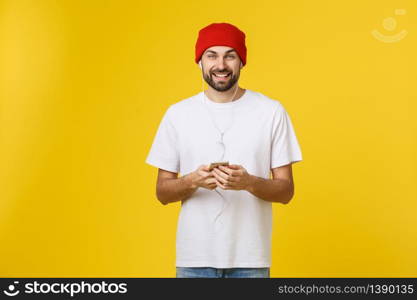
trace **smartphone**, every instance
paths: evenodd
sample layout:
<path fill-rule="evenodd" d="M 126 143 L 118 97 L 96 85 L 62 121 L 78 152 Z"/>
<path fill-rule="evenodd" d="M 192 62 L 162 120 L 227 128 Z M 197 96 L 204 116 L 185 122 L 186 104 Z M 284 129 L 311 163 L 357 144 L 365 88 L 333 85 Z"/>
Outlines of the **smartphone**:
<path fill-rule="evenodd" d="M 229 162 L 214 162 L 210 164 L 209 167 L 209 171 L 213 170 L 215 167 L 222 166 L 228 166 L 229 164 Z"/>

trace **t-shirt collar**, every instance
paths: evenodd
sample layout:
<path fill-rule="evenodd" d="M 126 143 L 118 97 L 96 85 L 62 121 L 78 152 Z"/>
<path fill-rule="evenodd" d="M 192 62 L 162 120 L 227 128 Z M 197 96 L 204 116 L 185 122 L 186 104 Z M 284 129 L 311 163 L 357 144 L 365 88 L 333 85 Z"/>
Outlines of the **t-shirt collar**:
<path fill-rule="evenodd" d="M 216 108 L 228 108 L 235 107 L 241 105 L 245 102 L 246 102 L 249 97 L 250 91 L 246 88 L 245 91 L 243 95 L 239 98 L 233 101 L 224 103 L 215 102 L 211 100 L 206 96 L 205 96 L 204 92 L 200 92 L 198 95 L 198 99 L 204 104 L 208 105 L 209 107 Z"/>

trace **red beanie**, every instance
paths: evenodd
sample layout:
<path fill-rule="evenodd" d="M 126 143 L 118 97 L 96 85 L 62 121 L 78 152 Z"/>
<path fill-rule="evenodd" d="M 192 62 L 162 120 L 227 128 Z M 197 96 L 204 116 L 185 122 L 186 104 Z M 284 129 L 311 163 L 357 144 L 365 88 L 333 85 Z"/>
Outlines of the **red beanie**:
<path fill-rule="evenodd" d="M 202 55 L 206 49 L 215 46 L 228 46 L 236 50 L 244 66 L 246 63 L 246 56 L 247 50 L 245 44 L 245 34 L 235 26 L 231 24 L 227 23 L 213 23 L 201 29 L 199 32 L 198 38 L 195 47 L 195 62 L 198 63 Z"/>

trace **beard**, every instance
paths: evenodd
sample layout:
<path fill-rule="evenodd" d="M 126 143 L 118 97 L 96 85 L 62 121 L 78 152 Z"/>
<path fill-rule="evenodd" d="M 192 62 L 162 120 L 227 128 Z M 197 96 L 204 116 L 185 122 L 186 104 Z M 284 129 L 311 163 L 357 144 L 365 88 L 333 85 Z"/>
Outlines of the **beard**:
<path fill-rule="evenodd" d="M 240 72 L 237 74 L 232 73 L 229 79 L 225 81 L 215 81 L 213 78 L 214 74 L 205 74 L 203 70 L 203 77 L 207 84 L 217 91 L 222 92 L 226 91 L 232 88 L 238 80 L 240 75 Z M 218 72 L 221 73 L 222 71 Z"/>

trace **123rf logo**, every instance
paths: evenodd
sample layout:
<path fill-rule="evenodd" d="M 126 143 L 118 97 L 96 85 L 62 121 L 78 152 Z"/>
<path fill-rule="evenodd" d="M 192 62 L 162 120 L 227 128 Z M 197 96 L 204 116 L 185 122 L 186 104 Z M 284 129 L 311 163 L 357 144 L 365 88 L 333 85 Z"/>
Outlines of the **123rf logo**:
<path fill-rule="evenodd" d="M 109 283 L 102 281 L 99 283 L 90 283 L 82 281 L 81 283 L 57 283 L 59 282 L 51 283 L 39 283 L 38 281 L 30 282 L 25 283 L 24 288 L 20 291 L 16 288 L 20 281 L 14 281 L 13 284 L 8 285 L 7 289 L 3 290 L 4 294 L 11 297 L 18 295 L 19 293 L 32 294 L 68 294 L 72 297 L 78 294 L 117 294 L 115 293 L 123 294 L 127 293 L 127 283 L 122 283 L 118 284 L 114 283 Z"/>

